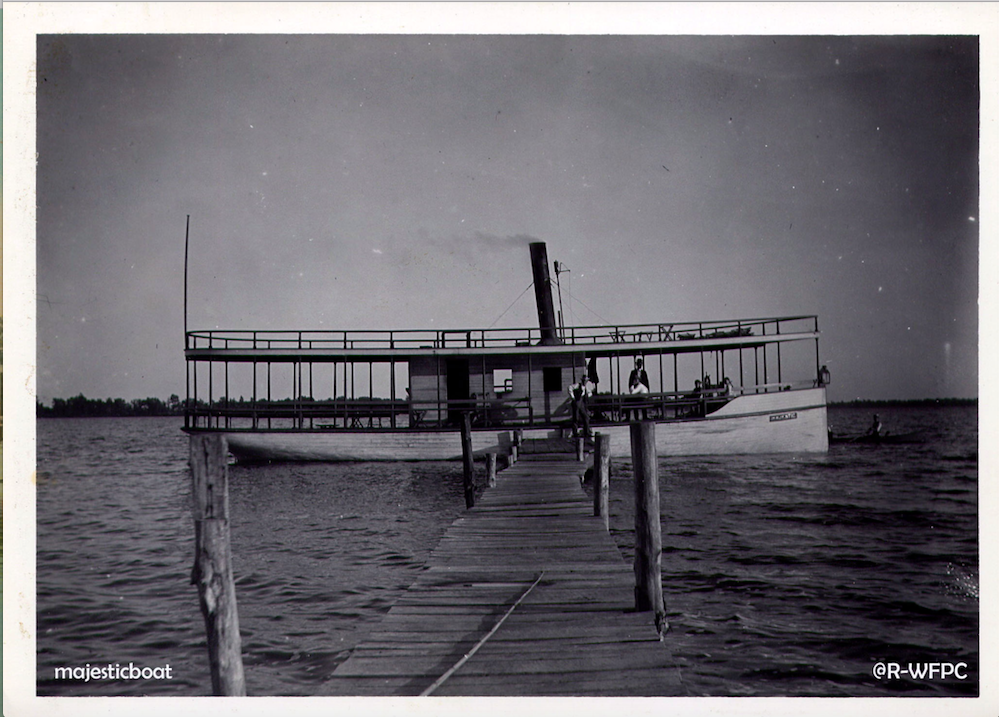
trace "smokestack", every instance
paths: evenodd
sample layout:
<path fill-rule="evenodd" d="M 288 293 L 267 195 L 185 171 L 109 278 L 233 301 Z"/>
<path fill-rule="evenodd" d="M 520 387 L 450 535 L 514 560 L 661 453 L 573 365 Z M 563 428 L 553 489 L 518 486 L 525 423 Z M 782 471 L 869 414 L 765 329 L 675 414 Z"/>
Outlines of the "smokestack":
<path fill-rule="evenodd" d="M 554 345 L 562 343 L 557 335 L 555 314 L 548 267 L 546 244 L 542 242 L 532 242 L 529 246 L 530 248 L 535 292 L 538 311 L 542 345 Z"/>

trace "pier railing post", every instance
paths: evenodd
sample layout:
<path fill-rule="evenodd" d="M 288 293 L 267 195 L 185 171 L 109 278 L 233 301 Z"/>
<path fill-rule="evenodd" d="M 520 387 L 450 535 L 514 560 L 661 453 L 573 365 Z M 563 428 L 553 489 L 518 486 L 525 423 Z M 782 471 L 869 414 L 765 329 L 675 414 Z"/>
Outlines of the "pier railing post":
<path fill-rule="evenodd" d="M 657 628 L 662 635 L 665 628 L 665 612 L 662 593 L 661 570 L 661 560 L 662 544 L 658 482 L 657 457 L 655 445 L 655 424 L 650 421 L 635 422 L 630 425 L 631 447 L 635 486 L 635 558 L 634 567 L 636 579 L 636 611 L 654 611 Z"/>
<path fill-rule="evenodd" d="M 497 465 L 497 455 L 494 451 L 487 453 L 487 474 L 489 487 L 493 487 L 496 485 Z"/>
<path fill-rule="evenodd" d="M 609 530 L 609 511 L 608 507 L 609 499 L 610 447 L 610 434 L 598 433 L 595 436 L 594 463 L 594 515 L 603 519 L 605 529 Z"/>
<path fill-rule="evenodd" d="M 199 600 L 206 628 L 212 686 L 214 695 L 246 696 L 236 596 L 232 571 L 228 506 L 227 444 L 224 436 L 216 434 L 190 436 L 190 463 L 192 478 L 193 512 L 195 527 L 195 560 L 190 581 L 198 586 Z"/>
<path fill-rule="evenodd" d="M 465 501 L 468 509 L 474 507 L 474 461 L 470 420 L 470 416 L 468 412 L 462 412 L 461 435 L 463 463 L 463 477 Z"/>

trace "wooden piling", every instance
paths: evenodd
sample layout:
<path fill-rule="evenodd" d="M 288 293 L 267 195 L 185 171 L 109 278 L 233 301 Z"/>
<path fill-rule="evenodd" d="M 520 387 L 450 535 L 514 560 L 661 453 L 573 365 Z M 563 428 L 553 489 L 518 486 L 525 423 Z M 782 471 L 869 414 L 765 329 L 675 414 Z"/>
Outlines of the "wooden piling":
<path fill-rule="evenodd" d="M 246 696 L 246 691 L 242 659 L 237 605 L 232 571 L 228 506 L 227 442 L 221 434 L 205 434 L 190 436 L 190 463 L 192 478 L 193 512 L 195 524 L 195 560 L 190 581 L 198 587 L 199 599 L 206 629 L 213 694 L 225 696 Z"/>
<path fill-rule="evenodd" d="M 636 611 L 655 611 L 657 628 L 664 624 L 665 613 L 662 594 L 661 571 L 661 561 L 662 543 L 658 483 L 657 456 L 655 446 L 655 424 L 650 421 L 635 422 L 630 425 L 631 446 L 635 486 L 635 545 Z"/>
<path fill-rule="evenodd" d="M 585 460 L 585 439 L 581 436 L 577 437 L 576 444 L 576 453 L 577 461 L 582 462 Z"/>
<path fill-rule="evenodd" d="M 518 459 L 518 446 L 513 444 L 510 448 L 509 459 L 509 465 L 512 465 L 516 463 Z"/>
<path fill-rule="evenodd" d="M 468 509 L 474 507 L 474 461 L 470 420 L 470 416 L 468 412 L 464 412 L 462 416 L 461 433 L 463 464 L 463 475 L 465 502 Z"/>
<path fill-rule="evenodd" d="M 594 494 L 594 515 L 603 519 L 605 529 L 609 530 L 609 484 L 610 462 L 610 434 L 598 433 L 595 436 L 594 465 L 594 482 L 593 486 Z"/>
<path fill-rule="evenodd" d="M 487 469 L 488 483 L 489 487 L 493 487 L 496 485 L 497 463 L 497 455 L 494 451 L 487 453 Z"/>

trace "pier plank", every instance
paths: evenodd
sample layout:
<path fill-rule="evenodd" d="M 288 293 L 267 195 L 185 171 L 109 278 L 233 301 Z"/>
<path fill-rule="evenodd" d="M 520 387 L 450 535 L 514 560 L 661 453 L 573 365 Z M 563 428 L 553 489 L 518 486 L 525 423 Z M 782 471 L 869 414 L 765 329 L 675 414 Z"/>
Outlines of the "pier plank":
<path fill-rule="evenodd" d="M 665 696 L 685 693 L 667 642 L 659 641 L 652 612 L 634 612 L 634 572 L 624 561 L 580 485 L 584 465 L 569 454 L 565 444 L 554 440 L 541 444 L 525 443 L 525 458 L 498 474 L 496 484 L 484 492 L 475 507 L 453 523 L 429 558 L 425 568 L 380 623 L 323 686 L 325 695 L 418 695 L 447 673 L 449 677 L 434 690 L 435 695 Z M 555 456 L 544 451 L 563 450 Z"/>

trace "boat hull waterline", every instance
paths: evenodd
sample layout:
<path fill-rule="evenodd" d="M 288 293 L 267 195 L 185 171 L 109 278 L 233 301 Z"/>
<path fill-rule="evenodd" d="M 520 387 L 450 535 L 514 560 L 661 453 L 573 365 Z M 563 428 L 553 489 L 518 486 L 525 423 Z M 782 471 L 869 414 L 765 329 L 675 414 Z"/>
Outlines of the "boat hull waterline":
<path fill-rule="evenodd" d="M 824 388 L 739 396 L 714 413 L 704 418 L 656 423 L 656 448 L 660 456 L 726 455 L 778 453 L 820 453 L 828 451 L 828 430 Z M 241 462 L 266 461 L 375 461 L 456 460 L 462 457 L 460 432 L 456 430 L 424 430 L 401 429 L 372 431 L 226 431 L 230 452 Z M 472 431 L 473 452 L 479 456 L 492 452 L 507 454 L 514 443 L 514 428 L 489 428 Z M 630 457 L 630 430 L 628 422 L 594 426 L 593 430 L 610 436 L 611 456 Z M 562 429 L 548 427 L 520 428 L 524 439 L 548 438 L 562 434 Z"/>

